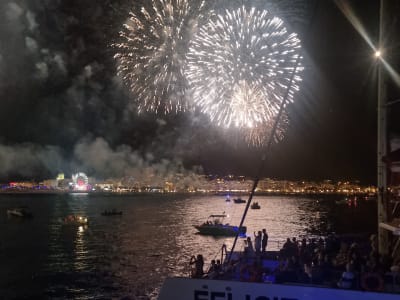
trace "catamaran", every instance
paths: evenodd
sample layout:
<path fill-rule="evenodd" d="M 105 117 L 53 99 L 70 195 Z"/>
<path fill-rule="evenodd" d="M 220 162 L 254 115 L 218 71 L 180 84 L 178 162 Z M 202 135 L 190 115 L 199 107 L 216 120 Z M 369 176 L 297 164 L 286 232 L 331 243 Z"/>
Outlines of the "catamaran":
<path fill-rule="evenodd" d="M 393 266 L 392 274 L 386 274 L 389 278 L 382 278 L 373 273 L 360 274 L 361 287 L 355 288 L 342 288 L 330 285 L 288 281 L 284 282 L 278 282 L 269 276 L 276 267 L 279 260 L 270 256 L 274 253 L 268 253 L 261 255 L 254 255 L 250 260 L 247 253 L 233 252 L 238 236 L 237 234 L 230 254 L 225 255 L 222 269 L 217 277 L 186 278 L 180 277 L 166 279 L 160 291 L 158 300 L 282 300 L 352 300 L 356 299 L 371 300 L 400 300 L 400 266 Z M 383 198 L 387 192 L 386 185 L 382 184 L 385 173 L 382 163 L 382 159 L 386 152 L 386 144 L 380 139 L 378 143 L 382 145 L 378 150 L 378 185 L 381 189 L 378 195 L 378 201 L 381 206 L 385 203 Z M 396 236 L 400 231 L 400 224 L 390 223 L 379 215 L 379 224 L 380 230 L 384 229 L 390 231 L 397 240 L 395 247 L 400 248 L 400 239 Z M 385 128 L 381 123 L 385 118 L 385 104 L 378 100 L 378 139 L 386 135 Z M 242 275 L 250 273 L 251 259 L 264 270 L 272 271 L 265 274 L 253 281 L 251 275 L 247 277 Z M 286 103 L 285 98 L 282 103 L 271 133 L 267 148 L 271 145 L 281 114 Z M 258 183 L 258 178 L 256 178 L 239 227 L 242 225 Z M 382 98 L 382 83 L 380 85 L 378 98 Z M 291 86 L 295 70 L 289 84 Z M 381 14 L 381 23 L 383 19 Z"/>

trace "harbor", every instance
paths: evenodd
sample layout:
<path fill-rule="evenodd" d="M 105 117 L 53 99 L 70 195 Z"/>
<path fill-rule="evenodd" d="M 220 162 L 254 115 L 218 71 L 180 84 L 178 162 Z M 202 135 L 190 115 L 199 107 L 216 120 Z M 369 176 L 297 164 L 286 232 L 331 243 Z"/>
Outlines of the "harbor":
<path fill-rule="evenodd" d="M 221 248 L 224 243 L 228 250 L 233 246 L 234 237 L 216 237 L 198 234 L 193 225 L 201 224 L 214 212 L 224 212 L 229 216 L 225 222 L 238 225 L 244 208 L 242 204 L 226 203 L 224 196 L 185 196 L 161 195 L 124 197 L 117 196 L 101 197 L 82 195 L 53 195 L 34 197 L 27 195 L 0 195 L 0 217 L 1 231 L 0 256 L 3 262 L 0 274 L 1 290 L 5 298 L 74 298 L 93 297 L 143 299 L 157 299 L 164 280 L 174 276 L 190 278 L 190 256 L 202 253 L 205 261 L 204 270 L 208 271 L 212 259 L 220 259 Z M 269 234 L 268 251 L 280 251 L 288 237 L 307 238 L 319 238 L 335 231 L 338 236 L 353 234 L 360 239 L 368 238 L 376 229 L 376 201 L 360 202 L 356 208 L 342 204 L 336 204 L 334 199 L 321 197 L 317 200 L 313 198 L 284 196 L 261 196 L 254 199 L 260 203 L 261 210 L 251 210 L 246 221 L 247 235 L 253 239 L 254 232 L 266 228 Z M 29 208 L 34 218 L 22 219 L 7 216 L 6 208 L 24 206 Z M 87 216 L 88 224 L 84 226 L 63 225 L 59 219 L 69 215 Z M 100 214 L 112 207 L 124 213 L 120 216 L 106 217 Z M 236 251 L 244 251 L 244 238 L 239 239 Z"/>

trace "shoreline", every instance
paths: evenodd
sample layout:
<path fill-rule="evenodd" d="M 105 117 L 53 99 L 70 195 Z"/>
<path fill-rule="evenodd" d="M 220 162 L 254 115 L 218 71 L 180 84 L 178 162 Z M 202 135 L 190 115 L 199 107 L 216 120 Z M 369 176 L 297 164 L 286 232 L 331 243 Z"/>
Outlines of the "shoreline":
<path fill-rule="evenodd" d="M 216 196 L 226 197 L 227 193 L 231 196 L 240 196 L 244 198 L 248 196 L 248 193 L 228 192 L 230 191 L 222 192 L 130 192 L 90 191 L 76 191 L 54 190 L 0 190 L 0 195 L 30 195 L 28 194 L 37 195 L 64 195 L 68 194 L 77 195 L 82 194 L 89 195 L 119 196 L 123 196 L 156 195 L 160 196 L 183 195 L 188 195 L 199 196 L 203 195 Z M 332 193 L 306 193 L 284 192 L 256 192 L 253 196 L 305 196 L 309 197 L 332 196 L 355 197 L 362 197 L 370 199 L 376 198 L 376 195 L 372 195 L 368 193 L 346 193 L 348 194 L 331 192 Z"/>

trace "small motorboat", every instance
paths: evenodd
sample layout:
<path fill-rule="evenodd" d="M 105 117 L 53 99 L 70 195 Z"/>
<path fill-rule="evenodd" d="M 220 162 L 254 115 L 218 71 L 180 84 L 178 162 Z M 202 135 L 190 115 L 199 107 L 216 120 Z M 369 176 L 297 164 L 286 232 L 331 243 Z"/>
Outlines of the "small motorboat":
<path fill-rule="evenodd" d="M 107 210 L 104 211 L 100 214 L 103 216 L 114 216 L 118 215 L 121 216 L 123 214 L 122 211 L 118 211 L 114 209 L 109 211 Z"/>
<path fill-rule="evenodd" d="M 198 231 L 199 234 L 217 236 L 235 236 L 238 234 L 242 236 L 245 235 L 247 229 L 244 225 L 240 229 L 240 231 L 238 226 L 234 226 L 227 224 L 223 224 L 223 219 L 228 216 L 224 214 L 220 214 L 216 215 L 210 215 L 207 220 L 207 221 L 200 225 L 193 225 Z"/>
<path fill-rule="evenodd" d="M 64 225 L 73 225 L 77 226 L 86 225 L 88 224 L 88 219 L 86 216 L 74 215 L 68 215 L 68 216 L 62 219 L 60 219 L 60 222 Z"/>
<path fill-rule="evenodd" d="M 246 200 L 243 200 L 243 199 L 239 197 L 240 198 L 236 198 L 234 199 L 234 203 L 246 203 Z"/>
<path fill-rule="evenodd" d="M 7 215 L 10 216 L 24 218 L 29 218 L 33 217 L 32 213 L 27 210 L 26 208 L 22 207 L 18 208 L 8 209 L 7 211 Z"/>
<path fill-rule="evenodd" d="M 261 208 L 258 202 L 255 202 L 251 204 L 251 209 L 260 209 Z"/>

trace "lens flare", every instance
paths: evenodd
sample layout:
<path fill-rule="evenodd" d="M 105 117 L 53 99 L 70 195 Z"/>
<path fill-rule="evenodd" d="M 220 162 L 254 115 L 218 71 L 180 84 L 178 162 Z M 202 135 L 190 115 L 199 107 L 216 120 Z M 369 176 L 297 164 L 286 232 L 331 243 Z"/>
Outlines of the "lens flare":
<path fill-rule="evenodd" d="M 140 8 L 130 12 L 129 17 L 120 33 L 121 42 L 113 45 L 118 51 L 114 56 L 118 63 L 117 68 L 118 73 L 129 87 L 138 105 L 138 111 L 161 112 L 167 113 L 187 110 L 185 98 L 186 80 L 182 72 L 189 38 L 192 32 L 197 27 L 195 18 L 204 5 L 204 1 L 174 0 L 158 0 L 145 2 Z"/>
<path fill-rule="evenodd" d="M 201 27 L 194 36 L 188 52 L 185 73 L 189 83 L 190 95 L 197 107 L 219 126 L 227 128 L 242 128 L 245 132 L 249 132 L 249 140 L 264 140 L 254 137 L 256 132 L 265 133 L 272 125 L 287 92 L 288 96 L 287 103 L 293 101 L 293 96 L 299 88 L 298 84 L 301 80 L 300 74 L 304 67 L 297 64 L 301 49 L 300 41 L 295 33 L 289 33 L 282 20 L 274 16 L 268 10 L 258 10 L 254 8 L 243 7 L 233 11 L 226 10 L 221 13 L 213 12 L 209 22 Z M 290 83 L 293 72 L 295 72 L 294 80 Z"/>

